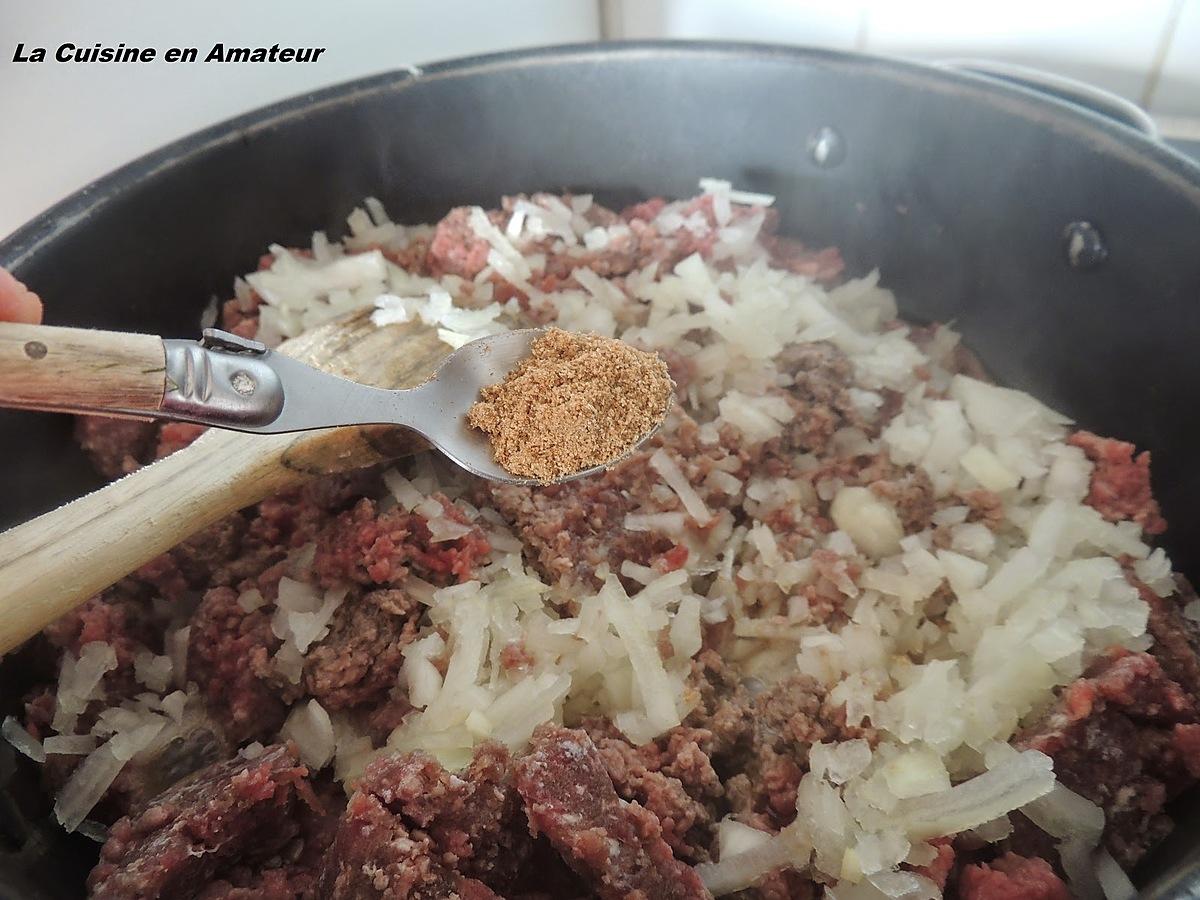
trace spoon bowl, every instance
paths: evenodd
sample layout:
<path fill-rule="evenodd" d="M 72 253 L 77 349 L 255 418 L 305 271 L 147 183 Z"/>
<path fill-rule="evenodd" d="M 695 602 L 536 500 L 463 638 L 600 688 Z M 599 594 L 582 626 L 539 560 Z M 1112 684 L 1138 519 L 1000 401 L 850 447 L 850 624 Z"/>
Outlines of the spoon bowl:
<path fill-rule="evenodd" d="M 489 480 L 521 485 L 542 485 L 569 482 L 601 472 L 619 460 L 614 460 L 573 473 L 548 482 L 512 474 L 495 462 L 491 442 L 484 432 L 469 425 L 466 413 L 477 400 L 482 389 L 499 383 L 529 355 L 533 342 L 545 332 L 541 329 L 521 329 L 480 338 L 464 345 L 449 356 L 430 380 L 416 388 L 404 392 L 406 405 L 413 404 L 412 411 L 404 417 L 414 423 L 411 427 L 427 439 L 449 459 L 470 473 Z M 619 459 L 624 459 L 658 430 L 662 421 L 641 437 L 636 445 Z"/>

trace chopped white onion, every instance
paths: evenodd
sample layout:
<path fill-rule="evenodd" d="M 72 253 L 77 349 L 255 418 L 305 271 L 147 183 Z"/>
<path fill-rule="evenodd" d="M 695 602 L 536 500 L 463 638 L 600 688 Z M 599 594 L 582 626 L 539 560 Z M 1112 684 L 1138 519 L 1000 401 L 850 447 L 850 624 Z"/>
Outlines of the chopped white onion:
<path fill-rule="evenodd" d="M 106 746 L 119 761 L 126 762 L 149 747 L 168 722 L 161 716 L 143 713 L 140 717 L 141 723 L 131 728 L 121 730 L 110 739 Z"/>
<path fill-rule="evenodd" d="M 313 771 L 319 770 L 329 763 L 333 757 L 336 745 L 333 726 L 329 715 L 317 700 L 311 698 L 307 704 L 299 704 L 292 709 L 280 732 L 282 737 L 295 742 L 298 749 L 301 761 Z"/>
<path fill-rule="evenodd" d="M 160 692 L 165 691 L 172 682 L 173 664 L 171 658 L 167 655 L 157 655 L 147 650 L 139 650 L 134 657 L 134 666 L 135 676 L 138 681 L 153 691 Z"/>
<path fill-rule="evenodd" d="M 425 497 L 420 491 L 416 489 L 410 480 L 394 469 L 388 469 L 382 476 L 385 484 L 400 505 L 406 512 L 411 511 L 424 501 Z"/>
<path fill-rule="evenodd" d="M 1049 793 L 1055 784 L 1051 759 L 1037 750 L 1027 750 L 979 775 L 944 791 L 902 801 L 895 810 L 896 823 L 912 838 L 923 839 L 951 834 L 973 828 L 1007 813 Z"/>
<path fill-rule="evenodd" d="M 831 504 L 830 515 L 840 531 L 847 533 L 861 551 L 875 559 L 897 552 L 904 533 L 900 519 L 893 508 L 869 489 L 864 487 L 843 487 L 838 491 Z"/>
<path fill-rule="evenodd" d="M 0 728 L 0 735 L 18 751 L 36 762 L 44 762 L 46 758 L 46 752 L 43 743 L 34 738 L 13 716 L 6 716 Z"/>
<path fill-rule="evenodd" d="M 100 800 L 123 768 L 125 761 L 117 757 L 106 743 L 87 756 L 75 770 L 57 795 L 54 811 L 57 820 L 66 831 L 73 832 Z"/>
<path fill-rule="evenodd" d="M 702 527 L 708 525 L 712 519 L 712 514 L 675 462 L 663 449 L 659 447 L 650 458 L 649 463 L 662 477 L 664 481 L 679 498 L 685 509 L 695 522 Z"/>
<path fill-rule="evenodd" d="M 1137 889 L 1125 872 L 1106 849 L 1102 848 L 1095 852 L 1096 877 L 1106 900 L 1134 900 L 1138 895 Z"/>
<path fill-rule="evenodd" d="M 1098 843 L 1105 826 L 1105 815 L 1102 808 L 1059 783 L 1055 783 L 1052 789 L 1043 796 L 1024 805 L 1021 810 L 1034 824 L 1051 836 L 1060 839 L 1076 838 L 1094 847 Z"/>
<path fill-rule="evenodd" d="M 46 754 L 75 755 L 82 755 L 90 753 L 96 749 L 97 741 L 95 735 L 53 735 L 46 738 L 42 743 Z"/>
<path fill-rule="evenodd" d="M 696 873 L 713 896 L 718 897 L 738 891 L 751 886 L 763 876 L 783 866 L 800 868 L 807 864 L 812 850 L 797 829 L 790 826 L 767 840 L 715 863 L 706 863 L 695 866 Z"/>
<path fill-rule="evenodd" d="M 268 602 L 257 588 L 251 588 L 241 593 L 238 598 L 238 604 L 245 612 L 250 613 L 264 606 Z"/>

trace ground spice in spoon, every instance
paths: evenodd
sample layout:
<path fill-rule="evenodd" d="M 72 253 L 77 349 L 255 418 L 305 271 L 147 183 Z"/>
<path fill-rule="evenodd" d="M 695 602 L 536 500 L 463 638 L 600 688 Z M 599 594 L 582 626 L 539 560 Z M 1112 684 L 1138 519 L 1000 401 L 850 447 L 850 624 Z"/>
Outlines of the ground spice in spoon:
<path fill-rule="evenodd" d="M 468 413 L 468 423 L 490 435 L 495 460 L 510 473 L 549 482 L 623 457 L 662 421 L 670 404 L 674 387 L 665 364 L 657 355 L 638 350 L 618 340 L 552 328 L 533 342 L 529 354 L 500 384 L 484 388 Z"/>

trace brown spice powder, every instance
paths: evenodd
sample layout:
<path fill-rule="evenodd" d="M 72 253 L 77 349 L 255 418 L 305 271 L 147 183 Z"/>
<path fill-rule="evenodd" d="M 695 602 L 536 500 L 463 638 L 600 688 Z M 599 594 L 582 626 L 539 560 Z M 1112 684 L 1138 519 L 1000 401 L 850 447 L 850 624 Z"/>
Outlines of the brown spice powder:
<path fill-rule="evenodd" d="M 468 422 L 490 435 L 495 461 L 512 474 L 548 482 L 621 458 L 661 422 L 671 403 L 673 385 L 665 363 L 655 354 L 640 351 L 618 340 L 552 328 L 532 343 L 529 354 L 500 384 L 484 388 L 477 403 L 468 411 Z"/>

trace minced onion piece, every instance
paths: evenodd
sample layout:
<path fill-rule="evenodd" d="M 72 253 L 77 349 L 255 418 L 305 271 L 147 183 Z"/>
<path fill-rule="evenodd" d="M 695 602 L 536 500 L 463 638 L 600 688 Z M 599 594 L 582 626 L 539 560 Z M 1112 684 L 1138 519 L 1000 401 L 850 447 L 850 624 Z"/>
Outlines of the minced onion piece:
<path fill-rule="evenodd" d="M 99 801 L 120 772 L 126 762 L 117 757 L 106 743 L 86 757 L 64 785 L 57 796 L 54 808 L 55 817 L 63 828 L 69 832 L 74 831 Z"/>
<path fill-rule="evenodd" d="M 104 675 L 116 668 L 117 662 L 114 648 L 108 643 L 96 641 L 83 645 L 77 658 L 65 652 L 58 686 L 56 707 L 52 727 L 60 733 L 68 733 L 74 730 L 76 719 L 91 700 L 102 694 L 103 689 L 102 682 Z"/>
<path fill-rule="evenodd" d="M 673 459 L 660 447 L 650 458 L 649 463 L 660 475 L 669 488 L 678 496 L 686 511 L 699 526 L 706 526 L 712 519 L 712 514 Z"/>
<path fill-rule="evenodd" d="M 831 900 L 877 900 L 889 898 L 893 900 L 940 900 L 942 893 L 931 879 L 913 872 L 901 871 L 889 871 L 870 875 L 863 881 L 856 884 L 841 882 L 834 886 L 826 889 L 825 896 Z"/>
<path fill-rule="evenodd" d="M 280 731 L 281 736 L 285 739 L 295 741 L 301 760 L 314 771 L 324 767 L 333 757 L 336 745 L 332 722 L 329 715 L 317 700 L 313 699 L 306 704 L 299 704 L 293 708 Z"/>
<path fill-rule="evenodd" d="M 871 762 L 872 755 L 869 743 L 863 739 L 854 739 L 847 741 L 826 744 L 820 742 L 813 744 L 810 750 L 809 770 L 819 777 L 823 775 L 836 785 L 841 785 L 863 772 Z"/>
<path fill-rule="evenodd" d="M 168 633 L 165 642 L 167 654 L 171 657 L 174 682 L 177 687 L 185 687 L 186 681 L 187 657 L 191 626 L 187 625 Z"/>
<path fill-rule="evenodd" d="M 430 531 L 431 541 L 437 543 L 455 540 L 462 537 L 471 532 L 471 526 L 456 521 L 444 515 L 426 520 Z"/>
<path fill-rule="evenodd" d="M 1105 813 L 1100 807 L 1057 782 L 1050 792 L 1022 807 L 1022 812 L 1037 826 L 1051 836 L 1061 839 L 1077 838 L 1095 846 L 1098 842 L 1105 826 Z"/>
<path fill-rule="evenodd" d="M 901 539 L 904 535 L 903 527 L 894 508 L 868 488 L 853 486 L 841 488 L 834 497 L 830 509 L 830 516 L 839 529 L 849 535 L 856 546 L 867 555 L 877 558 L 889 555 L 899 550 Z"/>
<path fill-rule="evenodd" d="M 151 745 L 168 721 L 164 717 L 153 714 L 144 714 L 142 723 L 130 729 L 120 731 L 105 745 L 117 759 L 123 762 L 131 759 Z"/>
<path fill-rule="evenodd" d="M 267 601 L 258 588 L 251 588 L 241 593 L 238 598 L 238 604 L 245 612 L 249 613 L 258 609 L 267 604 Z"/>
<path fill-rule="evenodd" d="M 390 469 L 383 473 L 383 480 L 388 489 L 406 512 L 410 512 L 426 498 L 417 490 L 410 480 L 394 469 Z"/>
<path fill-rule="evenodd" d="M 726 859 L 757 847 L 770 840 L 772 836 L 770 832 L 763 831 L 726 816 L 718 824 L 718 859 Z"/>
<path fill-rule="evenodd" d="M 625 516 L 623 527 L 630 531 L 661 531 L 667 534 L 679 534 L 683 532 L 685 525 L 684 514 L 679 512 L 648 513 L 647 514 L 629 513 Z"/>
<path fill-rule="evenodd" d="M 76 828 L 76 833 L 80 834 L 97 843 L 104 844 L 107 840 L 109 831 L 108 826 L 96 821 L 88 819 L 84 819 Z"/>
<path fill-rule="evenodd" d="M 42 744 L 46 754 L 73 755 L 83 755 L 91 753 L 96 747 L 96 736 L 90 735 L 53 735 L 46 738 Z"/>
<path fill-rule="evenodd" d="M 709 891 L 716 897 L 732 893 L 750 886 L 764 875 L 783 866 L 798 868 L 806 865 L 811 854 L 811 848 L 796 825 L 791 825 L 759 844 L 715 863 L 706 863 L 695 866 L 696 873 Z"/>
<path fill-rule="evenodd" d="M 1095 846 L 1077 838 L 1071 838 L 1058 843 L 1059 858 L 1063 869 L 1066 874 L 1072 897 L 1078 900 L 1105 900 L 1103 891 L 1099 881 L 1096 865 Z"/>
<path fill-rule="evenodd" d="M 134 657 L 134 668 L 137 681 L 156 692 L 165 691 L 172 681 L 173 664 L 170 656 L 154 654 L 148 650 L 139 650 Z"/>
<path fill-rule="evenodd" d="M 901 801 L 895 810 L 895 821 L 911 838 L 922 839 L 952 834 L 973 828 L 1018 808 L 1049 793 L 1055 785 L 1052 762 L 1048 756 L 1036 750 L 1026 750 L 979 775 L 947 790 Z"/>
<path fill-rule="evenodd" d="M 670 625 L 669 636 L 675 654 L 681 658 L 690 658 L 701 650 L 703 642 L 703 634 L 701 622 L 701 601 L 699 597 L 689 594 L 680 599 L 679 605 Z"/>
<path fill-rule="evenodd" d="M 733 189 L 731 182 L 725 180 L 709 177 L 701 177 L 699 181 L 699 187 L 705 194 L 726 196 L 729 202 L 741 205 L 758 206 L 768 207 L 772 205 L 776 198 L 769 194 L 737 190 Z"/>
<path fill-rule="evenodd" d="M 610 577 L 603 592 L 605 614 L 624 645 L 630 661 L 649 723 L 658 733 L 679 724 L 681 720 L 675 702 L 676 688 L 664 667 L 656 645 L 634 603 L 627 598 L 615 578 Z"/>
<path fill-rule="evenodd" d="M 177 724 L 181 723 L 186 705 L 187 701 L 187 695 L 182 691 L 176 690 L 164 696 L 160 702 L 162 710 Z"/>
<path fill-rule="evenodd" d="M 4 719 L 0 729 L 0 733 L 15 749 L 36 762 L 44 762 L 46 758 L 46 752 L 42 743 L 35 738 L 11 715 Z"/>
<path fill-rule="evenodd" d="M 303 656 L 313 643 L 320 640 L 327 634 L 330 620 L 347 593 L 346 588 L 336 588 L 326 591 L 323 596 L 311 585 L 285 577 L 280 580 L 276 609 L 271 621 L 272 630 L 275 636 L 285 641 L 284 647 L 291 645 Z"/>
<path fill-rule="evenodd" d="M 486 713 L 486 718 L 491 725 L 488 735 L 512 748 L 522 747 L 526 743 L 538 725 L 553 718 L 556 710 L 571 687 L 571 680 L 568 675 L 545 671 L 539 675 L 524 678 L 491 704 Z"/>
<path fill-rule="evenodd" d="M 1136 888 L 1126 873 L 1106 849 L 1100 848 L 1095 855 L 1095 874 L 1106 900 L 1132 900 L 1137 897 L 1138 893 Z"/>

